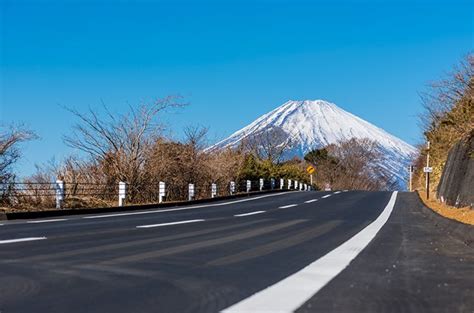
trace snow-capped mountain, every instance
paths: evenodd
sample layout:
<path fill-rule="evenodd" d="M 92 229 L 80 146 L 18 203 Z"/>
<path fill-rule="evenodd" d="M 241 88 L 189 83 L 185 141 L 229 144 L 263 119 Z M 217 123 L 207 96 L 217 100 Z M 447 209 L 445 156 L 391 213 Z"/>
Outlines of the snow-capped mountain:
<path fill-rule="evenodd" d="M 284 157 L 289 158 L 296 156 L 303 158 L 305 154 L 314 149 L 318 149 L 341 140 L 347 140 L 353 138 L 368 138 L 378 143 L 382 148 L 387 157 L 387 161 L 384 167 L 388 168 L 396 177 L 400 186 L 406 186 L 407 167 L 416 153 L 416 149 L 398 138 L 346 111 L 334 104 L 321 100 L 307 100 L 303 101 L 288 101 L 274 110 L 262 116 L 249 125 L 236 132 L 229 137 L 207 149 L 212 150 L 238 147 L 243 140 L 250 140 L 256 135 L 271 131 L 276 129 L 286 134 L 294 142 L 291 148 Z"/>

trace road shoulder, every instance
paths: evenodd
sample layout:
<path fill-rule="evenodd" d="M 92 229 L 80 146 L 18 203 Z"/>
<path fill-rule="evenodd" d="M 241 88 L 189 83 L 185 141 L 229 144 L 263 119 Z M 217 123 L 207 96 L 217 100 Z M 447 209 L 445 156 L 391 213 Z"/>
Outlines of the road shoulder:
<path fill-rule="evenodd" d="M 415 193 L 401 193 L 392 216 L 377 236 L 361 254 L 343 272 L 300 308 L 297 312 L 401 312 L 472 312 L 474 305 L 474 248 L 471 239 L 474 232 L 474 227 L 443 218 L 424 206 Z"/>

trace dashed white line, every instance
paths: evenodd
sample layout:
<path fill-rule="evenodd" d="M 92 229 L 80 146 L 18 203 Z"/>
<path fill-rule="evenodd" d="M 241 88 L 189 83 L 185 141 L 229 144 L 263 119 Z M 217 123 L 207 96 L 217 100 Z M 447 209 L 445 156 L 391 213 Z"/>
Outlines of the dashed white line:
<path fill-rule="evenodd" d="M 147 225 L 136 226 L 136 228 L 150 228 L 168 226 L 175 225 L 179 225 L 184 224 L 202 222 L 206 220 L 202 219 L 196 219 L 194 220 L 190 220 L 174 222 L 157 224 Z"/>
<path fill-rule="evenodd" d="M 290 276 L 242 301 L 222 311 L 225 313 L 270 312 L 288 313 L 293 312 L 302 306 L 306 301 L 312 297 L 341 272 L 345 269 L 374 238 L 387 221 L 392 213 L 397 197 L 397 192 L 394 192 L 388 203 L 378 218 L 354 236 L 338 247 L 301 270 Z"/>
<path fill-rule="evenodd" d="M 318 199 L 313 199 L 311 200 L 306 201 L 303 203 L 308 203 L 306 204 L 311 203 L 318 201 Z"/>
<path fill-rule="evenodd" d="M 202 205 L 186 207 L 175 208 L 171 209 L 164 209 L 148 211 L 131 212 L 127 213 L 109 214 L 89 216 L 81 217 L 84 219 L 94 219 L 114 217 L 130 216 L 135 215 L 152 214 L 168 212 L 188 210 L 209 207 L 214 207 L 223 206 L 231 204 L 244 202 L 256 200 L 269 197 L 273 197 L 283 195 L 294 192 L 294 191 L 290 192 L 285 192 L 267 195 L 249 198 L 250 199 L 245 199 L 221 203 Z M 187 205 L 184 202 L 183 205 Z"/>
<path fill-rule="evenodd" d="M 323 199 L 329 198 L 332 194 L 328 194 L 330 195 L 326 195 L 321 198 Z"/>
<path fill-rule="evenodd" d="M 242 217 L 254 215 L 259 214 L 265 213 L 267 211 L 254 211 L 256 212 L 252 212 L 240 214 L 234 215 L 234 217 Z"/>
<path fill-rule="evenodd" d="M 25 242 L 32 241 L 48 239 L 45 237 L 29 237 L 27 238 L 12 239 L 8 240 L 0 240 L 0 244 L 7 244 L 14 243 Z"/>
<path fill-rule="evenodd" d="M 342 192 L 341 191 L 338 191 L 334 192 L 334 194 L 338 194 Z"/>
<path fill-rule="evenodd" d="M 30 224 L 34 224 L 45 223 L 56 222 L 65 221 L 68 219 L 52 219 L 50 220 L 42 220 L 32 221 L 28 221 L 25 223 Z"/>
<path fill-rule="evenodd" d="M 290 204 L 292 205 L 288 205 L 279 207 L 279 209 L 284 209 L 288 208 L 295 207 L 298 205 L 296 204 Z"/>

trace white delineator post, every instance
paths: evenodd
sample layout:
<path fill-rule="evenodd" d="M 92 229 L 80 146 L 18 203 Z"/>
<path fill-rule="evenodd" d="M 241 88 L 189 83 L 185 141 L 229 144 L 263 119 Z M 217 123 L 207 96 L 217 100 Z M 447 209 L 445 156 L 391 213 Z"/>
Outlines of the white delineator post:
<path fill-rule="evenodd" d="M 261 178 L 259 181 L 259 190 L 262 191 L 264 186 L 264 180 Z"/>
<path fill-rule="evenodd" d="M 159 182 L 159 203 L 162 203 L 164 198 L 166 194 L 166 186 L 165 182 Z"/>
<path fill-rule="evenodd" d="M 189 184 L 188 187 L 188 201 L 190 201 L 194 200 L 195 196 L 195 185 L 193 184 Z"/>
<path fill-rule="evenodd" d="M 288 179 L 288 189 L 291 189 L 292 187 L 292 180 L 290 179 Z"/>
<path fill-rule="evenodd" d="M 119 195 L 118 204 L 120 207 L 124 205 L 124 202 L 126 198 L 126 183 L 124 182 L 119 182 Z"/>
<path fill-rule="evenodd" d="M 280 189 L 282 190 L 284 187 L 284 179 L 280 179 Z"/>
<path fill-rule="evenodd" d="M 58 209 L 62 209 L 65 193 L 64 182 L 61 180 L 57 180 L 55 184 L 56 194 L 56 208 Z"/>
<path fill-rule="evenodd" d="M 214 183 L 212 183 L 211 188 L 211 198 L 215 198 L 217 194 L 217 185 Z"/>
<path fill-rule="evenodd" d="M 299 182 L 297 181 L 295 181 L 295 190 L 298 190 L 299 184 L 298 186 Z"/>
<path fill-rule="evenodd" d="M 246 192 L 249 193 L 251 189 L 251 182 L 252 181 L 248 180 L 246 182 Z"/>
<path fill-rule="evenodd" d="M 232 181 L 230 183 L 230 195 L 234 195 L 235 191 L 235 183 L 236 182 Z"/>

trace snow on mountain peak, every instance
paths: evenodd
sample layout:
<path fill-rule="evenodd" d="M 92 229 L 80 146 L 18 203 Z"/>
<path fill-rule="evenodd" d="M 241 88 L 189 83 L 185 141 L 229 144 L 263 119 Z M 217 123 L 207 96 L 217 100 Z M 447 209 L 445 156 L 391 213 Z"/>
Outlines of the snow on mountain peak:
<path fill-rule="evenodd" d="M 292 149 L 287 154 L 287 158 L 297 156 L 301 158 L 308 152 L 342 140 L 348 140 L 352 138 L 368 138 L 377 142 L 390 157 L 390 162 L 386 165 L 401 182 L 405 180 L 406 168 L 416 152 L 415 148 L 396 137 L 358 117 L 325 100 L 306 100 L 300 101 L 290 100 L 268 113 L 263 115 L 252 123 L 218 143 L 207 149 L 212 150 L 230 147 L 235 149 L 244 139 L 250 139 L 257 134 L 274 129 L 282 130 L 295 143 Z"/>

